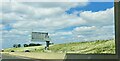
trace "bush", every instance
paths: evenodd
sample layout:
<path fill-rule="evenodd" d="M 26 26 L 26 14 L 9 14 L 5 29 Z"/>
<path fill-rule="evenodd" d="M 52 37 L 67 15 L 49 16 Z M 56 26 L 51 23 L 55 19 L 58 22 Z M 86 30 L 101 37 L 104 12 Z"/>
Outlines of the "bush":
<path fill-rule="evenodd" d="M 30 43 L 29 46 L 41 46 L 43 44 L 40 44 Z"/>
<path fill-rule="evenodd" d="M 14 44 L 13 47 L 16 48 L 21 47 L 21 44 Z"/>
<path fill-rule="evenodd" d="M 24 44 L 24 47 L 28 47 L 29 45 L 28 44 Z"/>
<path fill-rule="evenodd" d="M 13 50 L 11 50 L 11 52 L 16 52 Z"/>
<path fill-rule="evenodd" d="M 42 46 L 42 44 L 36 44 L 36 46 Z"/>
<path fill-rule="evenodd" d="M 25 52 L 31 52 L 29 50 L 25 50 Z"/>
<path fill-rule="evenodd" d="M 18 47 L 21 47 L 21 44 L 18 44 Z"/>

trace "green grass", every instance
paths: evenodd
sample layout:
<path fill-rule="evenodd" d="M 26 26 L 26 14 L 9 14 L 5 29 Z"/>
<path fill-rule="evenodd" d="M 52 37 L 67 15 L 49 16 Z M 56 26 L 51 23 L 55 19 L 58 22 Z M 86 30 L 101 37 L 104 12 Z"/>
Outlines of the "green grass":
<path fill-rule="evenodd" d="M 50 48 L 49 52 L 50 52 L 54 53 L 52 52 L 57 53 L 72 53 L 87 54 L 115 54 L 115 41 L 113 40 L 97 40 L 97 41 L 83 42 L 74 42 L 70 43 L 58 44 L 51 46 L 50 46 L 49 50 Z M 8 51 L 6 52 L 13 50 L 17 51 L 22 52 L 27 49 L 33 52 L 47 52 L 45 51 L 43 46 L 38 46 L 36 47 L 27 47 L 23 48 L 25 47 L 17 48 L 13 48 L 5 49 L 5 51 Z"/>
<path fill-rule="evenodd" d="M 87 54 L 92 54 L 90 53 L 98 54 L 102 54 L 106 53 L 111 54 L 115 54 L 115 41 L 113 40 L 101 40 L 103 41 L 98 41 L 84 42 L 77 42 L 65 44 L 53 45 L 55 46 L 50 47 L 50 51 L 51 50 L 55 52 L 60 52 L 58 51 L 70 53 L 74 53 Z"/>
<path fill-rule="evenodd" d="M 17 52 L 24 52 L 26 50 L 30 50 L 32 52 L 36 51 L 37 53 L 37 51 L 40 52 L 41 50 L 41 53 L 44 47 L 42 46 L 35 46 L 33 47 L 25 47 L 15 48 L 11 48 L 5 49 L 5 52 L 9 52 L 13 50 Z"/>

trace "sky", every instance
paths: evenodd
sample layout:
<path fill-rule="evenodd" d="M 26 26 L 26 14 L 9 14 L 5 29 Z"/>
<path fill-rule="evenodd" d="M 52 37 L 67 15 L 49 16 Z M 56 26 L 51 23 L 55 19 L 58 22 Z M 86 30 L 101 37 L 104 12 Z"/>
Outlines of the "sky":
<path fill-rule="evenodd" d="M 48 32 L 52 42 L 56 44 L 62 43 L 75 42 L 87 41 L 100 40 L 113 39 L 115 35 L 114 28 L 114 7 L 112 2 L 72 2 L 74 3 L 68 2 L 10 2 L 5 2 L 1 5 L 0 6 L 1 10 L 0 11 L 0 32 L 2 38 L 0 40 L 1 45 L 2 43 L 2 48 L 8 48 L 13 46 L 13 44 L 17 44 L 34 43 L 30 41 L 31 39 L 31 32 Z M 39 43 L 43 43 L 45 42 L 41 42 Z"/>

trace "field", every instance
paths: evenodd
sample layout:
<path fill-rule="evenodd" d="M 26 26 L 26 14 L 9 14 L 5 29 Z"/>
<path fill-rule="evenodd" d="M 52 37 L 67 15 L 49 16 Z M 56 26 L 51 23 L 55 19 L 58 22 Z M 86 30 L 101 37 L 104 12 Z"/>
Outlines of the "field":
<path fill-rule="evenodd" d="M 5 49 L 5 52 L 10 52 L 12 50 L 19 52 L 24 52 L 26 50 L 30 50 L 32 52 L 36 52 L 47 53 L 45 52 L 54 53 L 71 53 L 86 54 L 115 54 L 115 41 L 113 40 L 97 40 L 97 41 L 83 42 L 75 42 L 69 43 L 59 44 L 55 44 L 50 46 L 49 50 L 44 50 L 44 46 L 39 46 L 31 47 L 27 47 L 15 48 L 11 48 Z"/>

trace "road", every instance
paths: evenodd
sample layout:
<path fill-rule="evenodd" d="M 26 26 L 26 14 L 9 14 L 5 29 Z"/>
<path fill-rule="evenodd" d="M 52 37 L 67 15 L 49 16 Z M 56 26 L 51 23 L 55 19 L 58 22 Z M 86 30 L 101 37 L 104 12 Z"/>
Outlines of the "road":
<path fill-rule="evenodd" d="M 25 57 L 17 56 L 15 56 L 7 54 L 2 54 L 2 60 L 0 61 L 64 61 L 61 59 L 33 59 Z"/>
<path fill-rule="evenodd" d="M 2 61 L 37 61 L 37 60 L 32 59 L 25 57 L 17 56 L 6 54 L 2 54 Z M 41 61 L 40 59 L 39 61 Z"/>
<path fill-rule="evenodd" d="M 17 56 L 6 54 L 2 54 L 2 59 L 31 59 L 26 57 Z"/>

